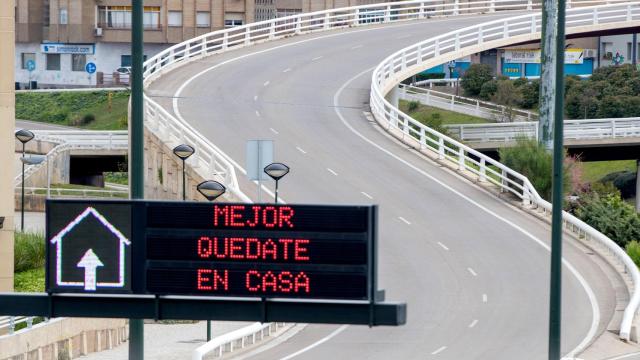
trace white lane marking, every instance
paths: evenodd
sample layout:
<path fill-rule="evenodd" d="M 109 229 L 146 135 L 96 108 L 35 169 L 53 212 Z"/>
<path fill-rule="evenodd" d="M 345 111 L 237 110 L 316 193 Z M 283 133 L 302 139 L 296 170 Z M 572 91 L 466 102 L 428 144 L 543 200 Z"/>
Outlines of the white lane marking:
<path fill-rule="evenodd" d="M 478 321 L 479 320 L 475 319 L 467 326 L 470 328 L 471 328 L 475 327 L 478 322 Z"/>
<path fill-rule="evenodd" d="M 440 353 L 446 349 L 447 347 L 445 346 L 443 346 L 439 348 L 431 353 L 431 355 L 436 355 Z"/>
<path fill-rule="evenodd" d="M 280 359 L 281 360 L 289 360 L 310 350 L 318 346 L 334 337 L 344 331 L 348 326 L 347 325 L 343 325 L 337 329 L 327 336 L 316 342 L 294 353 Z"/>
<path fill-rule="evenodd" d="M 487 294 L 483 294 L 482 297 L 482 299 L 483 303 L 487 303 L 488 302 L 488 298 Z"/>
<path fill-rule="evenodd" d="M 287 73 L 287 72 L 291 71 L 291 68 L 286 68 L 288 69 L 283 70 L 283 73 Z"/>
<path fill-rule="evenodd" d="M 278 133 L 279 135 L 279 132 L 273 128 L 270 128 L 270 131 L 277 135 Z"/>
<path fill-rule="evenodd" d="M 326 169 L 335 176 L 338 176 L 338 174 L 333 170 L 329 168 Z"/>
<path fill-rule="evenodd" d="M 477 277 L 477 274 L 472 268 L 468 267 L 467 269 L 471 275 L 474 275 L 472 276 Z"/>
<path fill-rule="evenodd" d="M 608 360 L 618 360 L 627 358 L 635 356 L 640 355 L 640 352 L 634 352 L 636 353 L 632 353 L 619 356 L 611 358 L 606 359 Z"/>
<path fill-rule="evenodd" d="M 353 50 L 358 49 L 363 47 L 363 45 L 357 45 L 352 47 L 351 46 L 351 50 Z"/>
<path fill-rule="evenodd" d="M 207 73 L 218 68 L 243 59 L 257 55 L 270 52 L 284 48 L 290 47 L 321 39 L 325 39 L 359 33 L 398 28 L 416 26 L 420 26 L 420 23 L 402 23 L 400 24 L 388 25 L 384 27 L 372 28 L 368 28 L 346 32 L 339 32 L 332 34 L 315 37 L 285 44 L 253 52 L 235 57 L 216 64 L 205 69 L 192 76 L 183 83 L 176 91 L 173 97 L 172 106 L 177 119 L 181 121 L 187 128 L 199 134 L 199 132 L 185 120 L 180 111 L 179 106 L 180 96 L 186 87 L 190 85 L 194 80 Z M 223 158 L 233 165 L 239 171 L 245 176 L 248 172 L 237 162 L 210 141 L 209 143 L 213 149 Z M 272 197 L 274 197 L 274 193 L 264 185 L 261 186 L 263 190 Z M 445 19 L 431 20 L 430 23 L 450 22 L 451 18 Z M 468 19 L 473 19 L 485 17 L 490 19 L 492 16 L 483 15 L 471 16 Z"/>
<path fill-rule="evenodd" d="M 449 251 L 449 248 L 442 243 L 441 242 L 437 242 L 438 245 L 444 249 L 444 250 Z"/>
<path fill-rule="evenodd" d="M 370 199 L 373 199 L 373 197 L 367 193 L 365 192 L 361 192 L 361 194 Z"/>
<path fill-rule="evenodd" d="M 257 110 L 256 109 L 255 113 L 257 117 L 260 117 L 261 115 L 259 111 Z"/>
<path fill-rule="evenodd" d="M 258 95 L 255 95 L 253 99 L 255 101 L 259 100 L 258 99 Z"/>
<path fill-rule="evenodd" d="M 411 222 L 410 222 L 404 218 L 400 216 L 400 217 L 397 218 L 406 224 L 409 225 L 411 225 Z"/>
<path fill-rule="evenodd" d="M 296 149 L 302 153 L 302 154 L 306 154 L 307 152 L 301 148 L 297 146 L 296 145 Z"/>
<path fill-rule="evenodd" d="M 315 61 L 319 60 L 323 58 L 323 56 L 319 56 L 317 57 L 316 57 L 312 59 L 311 60 L 311 61 Z"/>
<path fill-rule="evenodd" d="M 270 84 L 270 81 L 265 81 L 267 82 L 264 82 L 263 86 L 266 87 Z"/>
<path fill-rule="evenodd" d="M 343 115 L 340 108 L 338 99 L 346 87 L 358 78 L 370 72 L 376 68 L 371 68 L 361 72 L 345 82 L 335 93 L 333 102 L 334 106 L 334 111 L 344 125 L 357 136 L 372 146 L 429 179 L 483 211 L 515 229 L 550 252 L 550 247 L 545 243 L 523 228 L 511 221 L 505 218 L 450 186 L 419 168 L 379 145 L 356 130 L 346 119 Z M 577 270 L 573 265 L 563 258 L 563 263 L 581 285 L 589 300 L 592 312 L 592 320 L 589 331 L 583 340 L 571 351 L 565 356 L 573 356 L 583 350 L 591 341 L 596 333 L 600 319 L 599 305 L 596 297 L 592 289 L 585 279 Z"/>

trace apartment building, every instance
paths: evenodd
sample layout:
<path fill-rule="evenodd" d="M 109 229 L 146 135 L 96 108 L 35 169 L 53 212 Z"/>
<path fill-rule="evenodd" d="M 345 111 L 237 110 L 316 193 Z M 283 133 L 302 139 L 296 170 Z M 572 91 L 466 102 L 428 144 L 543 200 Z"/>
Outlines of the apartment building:
<path fill-rule="evenodd" d="M 131 36 L 131 0 L 16 0 L 16 80 L 23 87 L 35 80 L 39 87 L 63 87 L 92 86 L 106 78 L 107 82 L 117 68 L 131 66 L 130 40 Z M 144 23 L 145 57 L 151 57 L 171 45 L 216 30 L 303 12 L 323 10 L 329 8 L 383 2 L 372 0 L 144 0 Z M 96 74 L 90 74 L 85 70 L 88 63 L 96 64 Z"/>

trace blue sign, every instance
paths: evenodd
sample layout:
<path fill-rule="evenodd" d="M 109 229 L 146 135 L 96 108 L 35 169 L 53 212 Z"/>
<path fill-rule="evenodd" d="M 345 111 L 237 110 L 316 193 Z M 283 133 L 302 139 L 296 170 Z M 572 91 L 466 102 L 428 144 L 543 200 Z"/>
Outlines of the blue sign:
<path fill-rule="evenodd" d="M 35 70 L 36 68 L 36 64 L 34 60 L 28 60 L 26 63 L 26 67 L 29 72 L 31 72 Z"/>
<path fill-rule="evenodd" d="M 90 62 L 86 64 L 85 69 L 87 73 L 91 74 L 95 73 L 97 68 L 95 64 L 95 63 Z"/>

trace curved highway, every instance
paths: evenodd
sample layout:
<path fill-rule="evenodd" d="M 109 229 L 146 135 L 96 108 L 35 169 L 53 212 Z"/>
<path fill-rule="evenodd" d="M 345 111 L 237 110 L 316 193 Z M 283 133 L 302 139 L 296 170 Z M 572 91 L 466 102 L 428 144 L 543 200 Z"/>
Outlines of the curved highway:
<path fill-rule="evenodd" d="M 408 302 L 408 325 L 396 328 L 375 328 L 309 324 L 289 339 L 282 339 L 247 357 L 257 359 L 541 359 L 547 356 L 549 253 L 546 247 L 550 232 L 549 226 L 388 137 L 366 114 L 372 68 L 392 52 L 426 38 L 461 27 L 506 16 L 502 14 L 435 19 L 307 35 L 266 43 L 199 60 L 166 74 L 150 86 L 146 93 L 194 127 L 243 167 L 247 139 L 275 139 L 275 159 L 291 166 L 291 173 L 281 181 L 281 196 L 290 203 L 380 204 L 379 287 L 387 290 L 387 299 Z M 590 342 L 605 329 L 613 315 L 616 304 L 610 271 L 591 253 L 568 238 L 565 247 L 563 329 L 563 351 L 567 353 Z M 243 191 L 256 200 L 255 186 L 238 173 Z"/>

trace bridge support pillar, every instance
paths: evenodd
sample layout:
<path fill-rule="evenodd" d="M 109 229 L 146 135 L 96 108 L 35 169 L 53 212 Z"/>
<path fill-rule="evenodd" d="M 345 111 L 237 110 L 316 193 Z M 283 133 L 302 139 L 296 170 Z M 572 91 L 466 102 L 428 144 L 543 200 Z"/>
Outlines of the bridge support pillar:
<path fill-rule="evenodd" d="M 14 1 L 0 1 L 0 48 L 2 52 L 0 56 L 0 106 L 0 164 L 11 167 L 15 161 L 14 148 L 15 105 L 14 68 L 15 39 L 14 34 Z M 0 291 L 13 291 L 14 253 L 14 206 L 13 171 L 2 171 L 0 175 Z"/>

